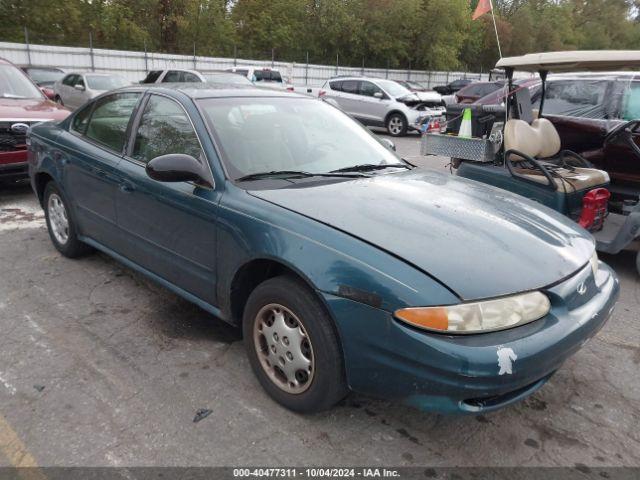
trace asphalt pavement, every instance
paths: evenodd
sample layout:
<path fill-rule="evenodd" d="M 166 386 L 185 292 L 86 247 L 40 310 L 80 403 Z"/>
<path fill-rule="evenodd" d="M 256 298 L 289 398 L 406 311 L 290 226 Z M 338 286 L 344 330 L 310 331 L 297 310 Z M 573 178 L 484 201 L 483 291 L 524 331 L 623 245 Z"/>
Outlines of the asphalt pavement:
<path fill-rule="evenodd" d="M 59 256 L 47 236 L 42 213 L 28 185 L 0 189 L 0 466 L 23 465 L 58 466 L 362 465 L 431 466 L 567 466 L 585 474 L 606 466 L 640 466 L 640 284 L 631 252 L 604 258 L 620 275 L 622 291 L 618 306 L 603 330 L 561 368 L 542 389 L 523 402 L 492 414 L 455 417 L 427 413 L 394 403 L 353 394 L 333 410 L 317 415 L 298 415 L 281 408 L 266 395 L 251 372 L 238 331 L 109 258 L 97 253 L 75 261 Z M 420 157 L 418 136 L 395 140 L 399 153 L 421 166 L 448 172 L 446 158 Z M 194 423 L 199 409 L 211 412 Z"/>

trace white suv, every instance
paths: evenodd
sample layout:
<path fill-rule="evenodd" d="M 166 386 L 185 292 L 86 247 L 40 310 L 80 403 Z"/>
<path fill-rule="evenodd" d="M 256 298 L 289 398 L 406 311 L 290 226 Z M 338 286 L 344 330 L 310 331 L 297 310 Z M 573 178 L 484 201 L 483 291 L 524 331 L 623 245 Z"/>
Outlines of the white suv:
<path fill-rule="evenodd" d="M 368 77 L 350 77 L 344 76 L 332 78 L 326 81 L 319 93 L 321 98 L 335 105 L 365 125 L 386 128 L 389 134 L 393 136 L 401 136 L 406 134 L 408 130 L 420 130 L 422 124 L 430 118 L 444 116 L 445 108 L 440 100 L 428 101 L 421 100 L 417 95 L 395 81 Z"/>

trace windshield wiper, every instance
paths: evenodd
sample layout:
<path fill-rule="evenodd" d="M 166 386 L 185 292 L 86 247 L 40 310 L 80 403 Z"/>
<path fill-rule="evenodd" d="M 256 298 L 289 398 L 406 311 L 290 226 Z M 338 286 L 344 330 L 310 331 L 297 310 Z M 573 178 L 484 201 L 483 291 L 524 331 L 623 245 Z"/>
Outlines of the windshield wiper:
<path fill-rule="evenodd" d="M 394 164 L 363 164 L 346 167 L 331 171 L 330 173 L 349 172 L 361 172 L 378 170 L 385 169 L 391 167 L 411 169 L 411 167 L 403 163 L 396 163 Z"/>
<path fill-rule="evenodd" d="M 281 170 L 277 171 L 259 172 L 246 175 L 236 179 L 238 182 L 271 178 L 277 178 L 312 177 L 316 176 L 327 177 L 361 177 L 364 175 L 343 175 L 335 172 L 323 173 L 314 173 L 302 171 L 288 170 Z"/>

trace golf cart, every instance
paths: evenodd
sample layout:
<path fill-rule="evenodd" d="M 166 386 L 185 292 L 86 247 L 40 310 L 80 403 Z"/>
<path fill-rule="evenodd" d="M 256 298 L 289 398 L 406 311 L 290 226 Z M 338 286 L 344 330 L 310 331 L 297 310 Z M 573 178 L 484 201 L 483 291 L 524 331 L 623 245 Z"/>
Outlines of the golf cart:
<path fill-rule="evenodd" d="M 562 149 L 561 138 L 553 123 L 543 115 L 546 82 L 548 73 L 587 71 L 606 71 L 640 67 L 640 51 L 576 51 L 540 53 L 500 59 L 495 67 L 505 69 L 508 85 L 508 94 L 504 105 L 471 105 L 472 124 L 464 129 L 471 136 L 442 135 L 427 133 L 422 137 L 422 153 L 449 156 L 458 175 L 520 194 L 554 209 L 578 222 L 595 236 L 598 251 L 613 254 L 630 247 L 640 236 L 640 204 L 638 195 L 632 200 L 625 200 L 625 209 L 610 208 L 609 176 L 607 172 L 593 168 L 592 164 L 577 153 Z M 640 121 L 636 120 L 614 126 L 604 138 L 604 144 L 623 142 L 633 146 L 632 150 L 640 162 L 640 149 L 634 140 L 640 133 Z M 542 82 L 542 94 L 538 112 L 532 109 L 529 88 L 514 88 L 514 70 L 538 73 Z M 640 274 L 640 251 L 635 262 Z"/>

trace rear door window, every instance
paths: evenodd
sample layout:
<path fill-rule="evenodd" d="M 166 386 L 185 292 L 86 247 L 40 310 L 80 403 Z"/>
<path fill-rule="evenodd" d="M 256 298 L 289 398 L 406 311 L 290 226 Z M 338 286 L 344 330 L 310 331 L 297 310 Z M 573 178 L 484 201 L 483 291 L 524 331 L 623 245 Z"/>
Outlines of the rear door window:
<path fill-rule="evenodd" d="M 342 82 L 342 91 L 346 93 L 357 94 L 359 94 L 359 86 L 360 82 L 356 80 L 346 80 Z"/>
<path fill-rule="evenodd" d="M 192 73 L 188 72 L 181 72 L 183 73 L 181 81 L 184 82 L 199 82 L 201 81 L 199 77 Z"/>
<path fill-rule="evenodd" d="M 168 71 L 162 81 L 163 82 L 181 82 L 182 80 L 182 72 L 178 71 Z"/>
<path fill-rule="evenodd" d="M 110 95 L 99 100 L 95 106 L 93 112 L 86 128 L 86 137 L 118 153 L 122 151 L 125 141 L 128 124 L 132 113 L 139 99 L 141 94 L 137 92 L 127 92 Z"/>

